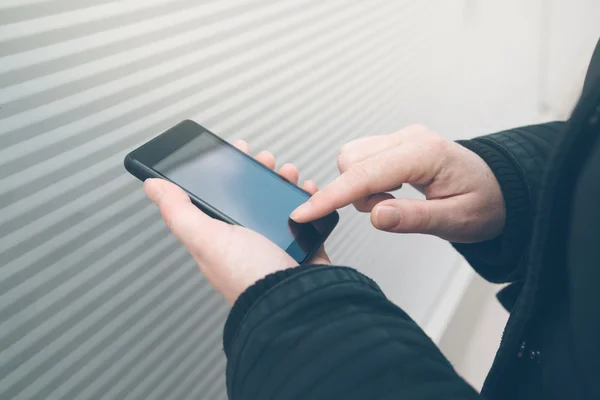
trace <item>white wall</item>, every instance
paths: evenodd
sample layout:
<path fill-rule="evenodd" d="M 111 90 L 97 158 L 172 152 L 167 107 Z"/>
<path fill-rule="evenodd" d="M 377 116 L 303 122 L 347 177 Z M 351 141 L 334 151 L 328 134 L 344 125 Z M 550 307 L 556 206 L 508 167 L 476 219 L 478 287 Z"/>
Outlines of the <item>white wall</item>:
<path fill-rule="evenodd" d="M 118 1 L 74 0 L 1 0 L 0 9 L 0 285 L 0 366 L 9 372 L 0 375 L 0 397 L 28 398 L 57 396 L 91 398 L 104 390 L 107 398 L 149 398 L 167 393 L 212 398 L 224 397 L 220 332 L 228 309 L 208 287 L 186 253 L 167 232 L 154 209 L 144 197 L 139 186 L 120 165 L 126 152 L 182 119 L 191 117 L 227 139 L 246 138 L 255 150 L 270 149 L 284 162 L 296 162 L 303 176 L 324 185 L 336 176 L 335 157 L 342 143 L 361 136 L 388 133 L 414 122 L 425 123 L 452 139 L 465 138 L 536 120 L 548 89 L 540 86 L 541 49 L 543 0 L 480 2 L 472 0 L 392 1 L 241 0 L 221 1 L 174 0 Z M 345 208 L 341 223 L 327 246 L 335 263 L 355 266 L 378 281 L 390 297 L 426 326 L 445 326 L 435 321 L 460 261 L 449 245 L 430 237 L 389 235 L 371 229 L 366 216 Z M 416 195 L 406 188 L 400 195 Z"/>
<path fill-rule="evenodd" d="M 567 118 L 579 95 L 590 57 L 600 36 L 600 26 L 598 22 L 600 15 L 600 3 L 593 0 L 552 0 L 545 5 L 544 10 L 543 31 L 546 37 L 542 43 L 544 55 L 543 59 L 544 63 L 540 74 L 543 103 L 542 111 L 546 114 Z"/>
<path fill-rule="evenodd" d="M 455 305 L 452 316 L 438 342 L 439 346 L 458 372 L 462 376 L 477 390 L 481 389 L 492 363 L 501 340 L 505 325 L 508 319 L 508 314 L 497 300 L 495 295 L 501 286 L 488 283 L 478 276 L 473 276 L 460 301 Z M 464 265 L 465 269 L 470 267 Z"/>

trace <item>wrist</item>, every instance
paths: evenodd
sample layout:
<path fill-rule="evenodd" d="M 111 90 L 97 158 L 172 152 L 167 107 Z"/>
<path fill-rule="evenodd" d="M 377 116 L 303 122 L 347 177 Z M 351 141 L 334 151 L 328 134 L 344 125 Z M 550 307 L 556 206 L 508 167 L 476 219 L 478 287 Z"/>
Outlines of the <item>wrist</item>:
<path fill-rule="evenodd" d="M 453 243 L 454 247 L 466 257 L 469 262 L 479 265 L 478 272 L 488 280 L 495 282 L 499 282 L 518 278 L 523 271 L 520 267 L 529 241 L 533 211 L 529 187 L 523 172 L 520 166 L 508 151 L 491 139 L 484 137 L 465 141 L 458 141 L 462 146 L 472 151 L 484 160 L 494 175 L 500 187 L 504 205 L 504 222 L 499 235 L 492 239 L 486 240 L 476 244 L 469 244 Z"/>
<path fill-rule="evenodd" d="M 497 233 L 494 238 L 506 234 L 508 229 L 512 231 L 515 227 L 519 227 L 524 220 L 528 220 L 531 215 L 531 204 L 529 188 L 526 183 L 522 172 L 517 163 L 513 161 L 511 155 L 491 141 L 481 138 L 457 142 L 464 147 L 473 152 L 483 160 L 489 169 L 495 182 L 496 193 L 489 196 L 498 198 L 494 213 L 495 217 L 490 221 Z M 517 232 L 508 232 L 512 234 Z"/>

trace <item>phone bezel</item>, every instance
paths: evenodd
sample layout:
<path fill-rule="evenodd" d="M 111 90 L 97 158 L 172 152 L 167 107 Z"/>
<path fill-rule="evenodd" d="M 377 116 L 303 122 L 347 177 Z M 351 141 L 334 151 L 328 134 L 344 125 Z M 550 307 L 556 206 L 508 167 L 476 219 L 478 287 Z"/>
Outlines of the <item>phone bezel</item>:
<path fill-rule="evenodd" d="M 167 180 L 179 186 L 187 193 L 194 204 L 204 212 L 213 217 L 228 223 L 241 226 L 241 224 L 231 218 L 172 180 L 153 168 L 156 164 L 175 151 L 180 148 L 199 135 L 204 134 L 210 135 L 222 144 L 228 146 L 284 183 L 305 195 L 308 200 L 310 194 L 245 153 L 236 148 L 226 141 L 204 127 L 191 120 L 184 120 L 131 152 L 125 158 L 125 166 L 128 171 L 142 181 L 148 178 L 159 178 Z M 335 210 L 333 213 L 310 223 L 319 235 L 319 239 L 310 251 L 306 252 L 306 256 L 299 261 L 289 250 L 297 246 L 301 246 L 302 237 L 296 237 L 285 251 L 301 264 L 310 260 L 325 241 L 339 221 L 339 215 Z"/>

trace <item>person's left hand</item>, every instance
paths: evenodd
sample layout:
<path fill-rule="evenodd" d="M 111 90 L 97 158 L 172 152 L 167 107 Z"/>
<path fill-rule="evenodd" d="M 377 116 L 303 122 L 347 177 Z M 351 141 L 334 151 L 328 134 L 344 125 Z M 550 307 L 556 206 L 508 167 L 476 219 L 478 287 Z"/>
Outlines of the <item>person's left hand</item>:
<path fill-rule="evenodd" d="M 188 195 L 178 186 L 162 179 L 147 179 L 143 185 L 148 196 L 160 209 L 163 218 L 170 229 L 191 253 L 209 283 L 231 304 L 252 284 L 272 273 L 299 265 L 294 259 L 267 238 L 245 227 L 232 225 L 211 218 L 192 204 Z M 285 164 L 279 169 L 279 174 L 293 183 L 297 185 L 299 174 L 297 168 L 291 164 Z M 274 170 L 275 158 L 270 152 L 262 152 L 255 158 L 269 168 Z M 329 260 L 322 247 L 310 263 L 317 264 L 330 264 Z M 317 193 L 317 188 L 313 181 L 306 181 L 301 188 L 312 194 Z M 236 141 L 233 145 L 248 154 L 248 144 L 242 141 Z"/>

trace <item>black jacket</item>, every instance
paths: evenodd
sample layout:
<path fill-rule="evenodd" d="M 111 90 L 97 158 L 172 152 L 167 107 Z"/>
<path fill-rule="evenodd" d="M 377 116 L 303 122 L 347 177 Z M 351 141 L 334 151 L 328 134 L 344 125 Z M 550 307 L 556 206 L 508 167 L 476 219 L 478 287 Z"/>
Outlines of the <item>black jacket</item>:
<path fill-rule="evenodd" d="M 501 185 L 507 208 L 507 224 L 502 236 L 491 241 L 470 245 L 454 244 L 480 274 L 491 281 L 513 283 L 498 296 L 511 312 L 499 350 L 481 394 L 488 399 L 551 398 L 600 399 L 600 263 L 600 143 L 596 140 L 600 132 L 600 42 L 588 73 L 581 100 L 568 121 L 525 127 L 461 142 L 465 146 L 476 152 L 490 165 Z M 401 309 L 389 302 L 374 282 L 351 268 L 323 266 L 302 266 L 270 275 L 244 292 L 232 309 L 224 330 L 224 348 L 228 358 L 227 388 L 230 399 L 473 399 L 481 397 L 460 378 L 434 344 Z"/>

